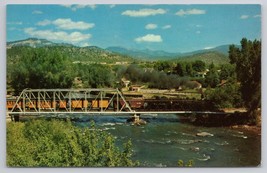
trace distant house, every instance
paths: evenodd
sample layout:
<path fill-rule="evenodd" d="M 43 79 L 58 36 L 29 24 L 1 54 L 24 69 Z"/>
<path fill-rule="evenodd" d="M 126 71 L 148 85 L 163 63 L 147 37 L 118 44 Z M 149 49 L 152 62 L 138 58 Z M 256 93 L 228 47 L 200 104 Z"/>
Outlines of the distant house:
<path fill-rule="evenodd" d="M 206 71 L 201 72 L 197 72 L 195 75 L 195 77 L 204 78 L 205 78 L 207 74 L 209 71 L 209 69 L 204 70 Z"/>
<path fill-rule="evenodd" d="M 139 92 L 141 90 L 142 86 L 140 85 L 134 85 L 130 86 L 129 90 L 130 88 L 130 92 L 131 91 Z"/>
<path fill-rule="evenodd" d="M 128 80 L 124 78 L 121 79 L 121 80 L 125 87 L 128 89 L 128 85 L 130 84 L 130 80 Z"/>
<path fill-rule="evenodd" d="M 176 91 L 181 91 L 185 89 L 196 89 L 197 90 L 202 88 L 202 84 L 196 81 L 187 81 L 184 85 L 180 85 L 180 86 L 176 88 Z"/>
<path fill-rule="evenodd" d="M 195 77 L 204 78 L 206 78 L 204 77 L 208 74 L 205 72 L 197 72 L 195 75 Z"/>
<path fill-rule="evenodd" d="M 83 86 L 82 83 L 82 79 L 79 77 L 75 77 L 73 82 L 76 87 L 82 87 Z"/>
<path fill-rule="evenodd" d="M 128 62 L 115 62 L 116 65 L 119 65 L 128 64 Z"/>
<path fill-rule="evenodd" d="M 191 81 L 192 85 L 193 85 L 194 89 L 201 89 L 202 88 L 202 84 L 196 81 Z"/>

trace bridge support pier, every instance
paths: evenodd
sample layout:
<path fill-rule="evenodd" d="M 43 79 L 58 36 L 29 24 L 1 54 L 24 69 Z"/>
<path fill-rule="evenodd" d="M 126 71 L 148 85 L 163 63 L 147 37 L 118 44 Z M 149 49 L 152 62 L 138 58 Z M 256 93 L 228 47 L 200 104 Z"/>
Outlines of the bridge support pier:
<path fill-rule="evenodd" d="M 19 122 L 20 120 L 20 115 L 13 115 L 12 117 L 14 118 L 10 118 L 13 120 L 11 121 Z"/>
<path fill-rule="evenodd" d="M 140 114 L 136 114 L 136 112 L 132 117 L 127 120 L 127 122 L 130 122 L 135 125 L 144 125 L 148 122 L 144 121 L 146 120 L 140 119 Z"/>

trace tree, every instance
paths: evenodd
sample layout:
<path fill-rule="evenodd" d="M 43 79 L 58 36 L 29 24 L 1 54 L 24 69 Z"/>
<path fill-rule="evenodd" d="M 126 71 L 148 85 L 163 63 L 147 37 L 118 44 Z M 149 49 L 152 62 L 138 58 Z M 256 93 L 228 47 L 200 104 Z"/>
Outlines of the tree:
<path fill-rule="evenodd" d="M 142 69 L 136 65 L 132 64 L 133 65 L 129 65 L 125 73 L 126 78 L 131 80 L 133 82 L 138 82 L 141 78 L 143 71 L 144 73 L 143 69 Z"/>
<path fill-rule="evenodd" d="M 14 88 L 16 93 L 17 93 L 26 88 L 68 88 L 72 86 L 72 82 L 74 77 L 72 70 L 71 62 L 56 49 L 42 48 L 22 48 L 22 51 L 18 52 L 16 60 L 13 64 L 9 66 L 8 73 L 10 73 L 10 85 Z"/>
<path fill-rule="evenodd" d="M 111 70 L 103 65 L 97 64 L 93 64 L 95 65 L 91 65 L 87 66 L 87 71 L 86 78 L 88 82 L 88 85 L 93 88 L 110 87 L 111 87 L 114 81 L 114 75 Z"/>
<path fill-rule="evenodd" d="M 187 75 L 192 77 L 193 76 L 193 72 L 192 63 L 190 62 L 186 64 L 186 71 Z"/>
<path fill-rule="evenodd" d="M 235 70 L 237 75 L 237 79 L 240 83 L 240 89 L 245 105 L 247 108 L 249 112 L 253 114 L 254 111 L 261 106 L 261 41 L 256 40 L 252 41 L 250 41 L 245 38 L 244 37 L 241 41 L 241 49 L 238 48 L 233 45 L 232 44 L 229 48 L 229 53 L 230 63 L 235 65 Z"/>
<path fill-rule="evenodd" d="M 221 81 L 222 80 L 227 80 L 231 78 L 235 78 L 236 76 L 235 70 L 235 66 L 232 64 L 222 64 L 220 68 L 220 71 L 221 69 L 219 76 Z"/>
<path fill-rule="evenodd" d="M 184 63 L 177 63 L 176 67 L 174 69 L 176 74 L 182 77 L 186 75 L 186 67 Z"/>
<path fill-rule="evenodd" d="M 200 60 L 195 60 L 197 61 L 193 62 L 192 67 L 194 71 L 199 72 L 203 72 L 205 70 L 206 66 L 205 62 L 204 62 Z"/>
<path fill-rule="evenodd" d="M 158 71 L 162 71 L 167 72 L 171 71 L 172 64 L 170 62 L 166 61 L 158 61 L 154 66 L 154 68 L 158 70 Z"/>
<path fill-rule="evenodd" d="M 209 71 L 206 76 L 205 81 L 207 85 L 213 88 L 217 86 L 220 82 L 219 75 L 213 63 L 209 66 Z"/>
<path fill-rule="evenodd" d="M 237 81 L 230 81 L 223 86 L 214 88 L 215 89 L 208 88 L 205 93 L 205 96 L 207 100 L 211 101 L 211 102 L 215 108 L 224 108 L 241 107 L 242 105 L 242 101 L 241 96 L 239 91 L 240 87 L 236 82 Z"/>

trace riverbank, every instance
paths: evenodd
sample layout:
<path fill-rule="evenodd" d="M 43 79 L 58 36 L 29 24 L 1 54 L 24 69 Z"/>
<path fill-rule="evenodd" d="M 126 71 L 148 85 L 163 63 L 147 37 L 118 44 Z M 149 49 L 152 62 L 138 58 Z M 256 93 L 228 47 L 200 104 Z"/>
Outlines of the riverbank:
<path fill-rule="evenodd" d="M 250 124 L 238 125 L 234 125 L 230 127 L 233 129 L 241 129 L 245 131 L 247 131 L 251 133 L 254 133 L 256 135 L 261 135 L 261 124 L 262 126 L 261 117 L 261 110 L 257 110 L 256 114 L 255 117 L 256 115 L 256 120 L 255 124 L 252 124 L 248 125 Z"/>
<path fill-rule="evenodd" d="M 236 125 L 229 127 L 232 129 L 238 129 L 236 130 L 248 131 L 246 132 L 250 133 L 261 136 L 261 126 L 255 125 L 249 125 L 251 126 L 247 125 Z"/>
<path fill-rule="evenodd" d="M 196 126 L 203 127 L 226 127 L 234 130 L 245 131 L 255 136 L 261 136 L 261 111 L 259 110 L 255 113 L 254 118 L 248 113 L 247 112 L 242 110 L 243 111 L 228 112 L 228 114 L 220 114 L 216 115 L 206 114 L 193 114 L 189 115 L 181 116 L 180 117 L 181 122 L 188 123 Z"/>

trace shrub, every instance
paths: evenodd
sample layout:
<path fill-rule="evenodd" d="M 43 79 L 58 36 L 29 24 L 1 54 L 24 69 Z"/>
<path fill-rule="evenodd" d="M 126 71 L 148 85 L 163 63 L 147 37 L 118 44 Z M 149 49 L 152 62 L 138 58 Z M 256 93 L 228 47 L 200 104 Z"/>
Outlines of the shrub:
<path fill-rule="evenodd" d="M 13 167 L 111 167 L 118 166 L 122 167 L 137 166 L 139 162 L 135 162 L 131 159 L 132 151 L 132 146 L 130 141 L 125 144 L 122 151 L 117 147 L 115 145 L 115 140 L 113 136 L 96 128 L 92 122 L 90 128 L 81 128 L 73 126 L 70 121 L 65 122 L 57 120 L 48 121 L 44 120 L 34 120 L 24 123 L 16 123 L 12 122 L 7 124 L 7 165 Z"/>

